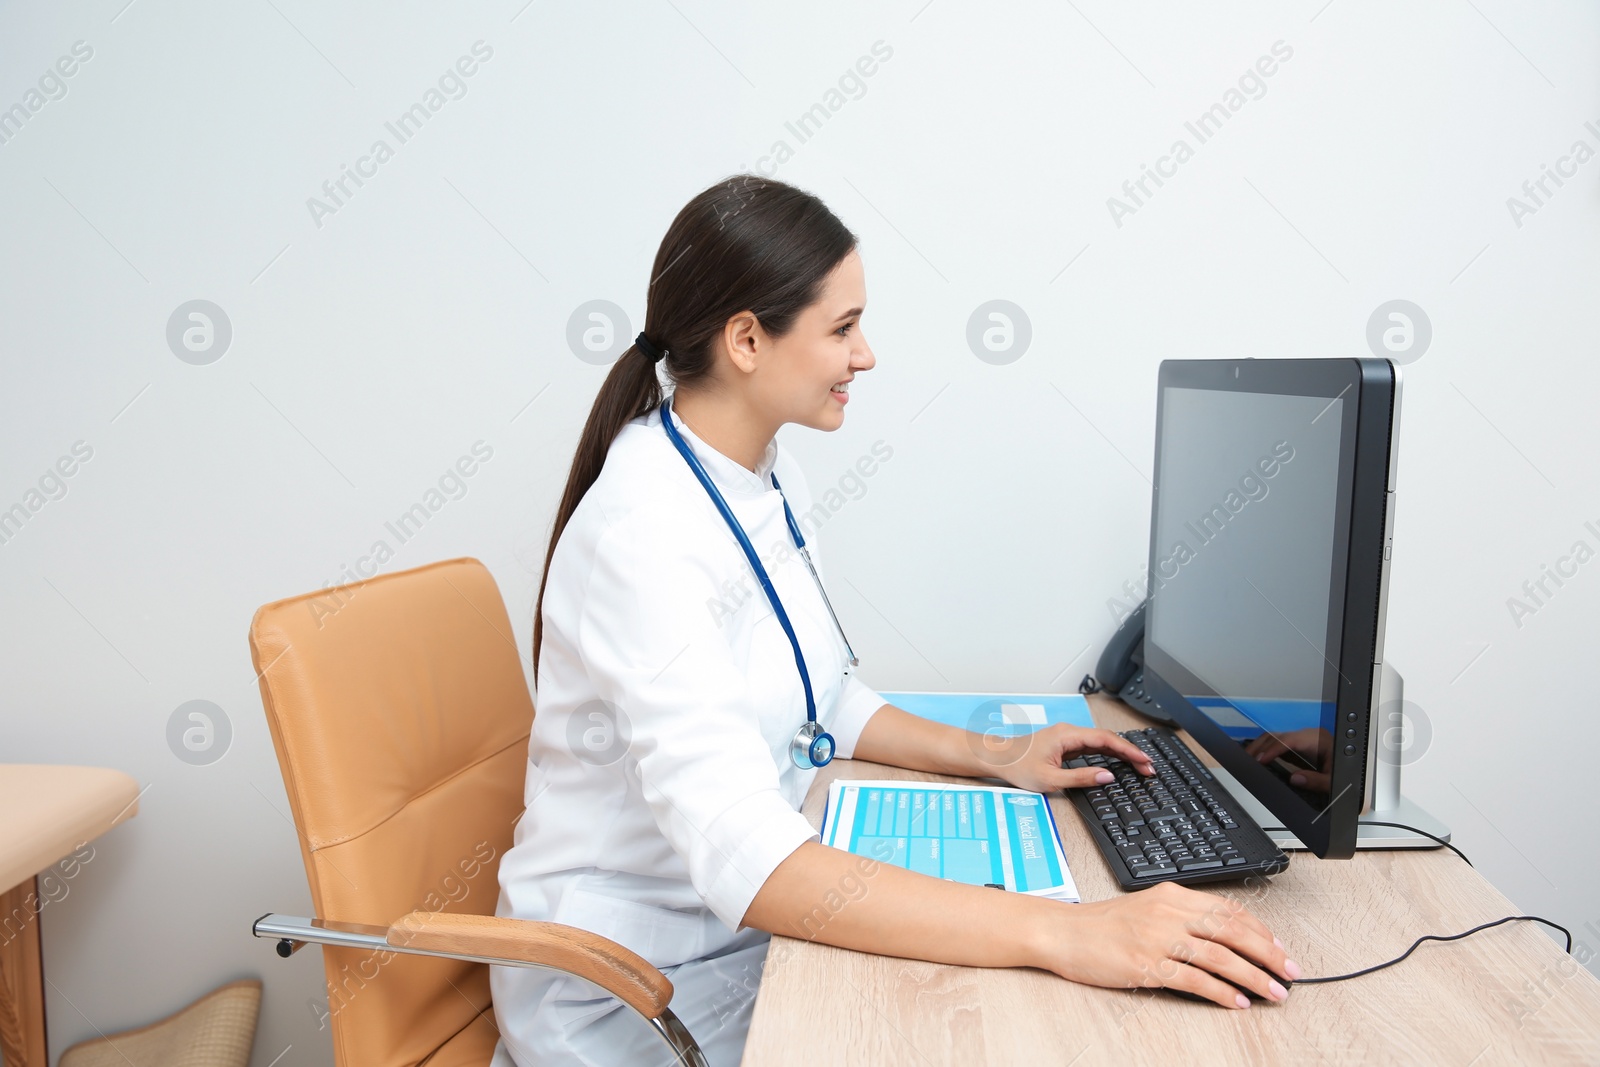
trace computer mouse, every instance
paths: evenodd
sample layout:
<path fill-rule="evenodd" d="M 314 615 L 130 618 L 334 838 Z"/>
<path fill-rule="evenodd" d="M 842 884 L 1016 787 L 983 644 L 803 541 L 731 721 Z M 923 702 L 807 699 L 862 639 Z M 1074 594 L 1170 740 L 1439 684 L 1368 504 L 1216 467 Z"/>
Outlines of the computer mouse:
<path fill-rule="evenodd" d="M 1262 996 L 1253 990 L 1238 985 L 1227 978 L 1220 975 L 1214 975 L 1226 984 L 1232 986 L 1240 992 L 1245 994 L 1252 1002 L 1261 1001 L 1268 1003 L 1281 1003 Z M 1163 991 L 1183 999 L 1211 1004 L 1216 1004 L 1211 999 L 1185 990 L 1163 986 Z M 1288 991 L 1292 991 L 1294 981 L 1273 975 L 1274 979 Z"/>

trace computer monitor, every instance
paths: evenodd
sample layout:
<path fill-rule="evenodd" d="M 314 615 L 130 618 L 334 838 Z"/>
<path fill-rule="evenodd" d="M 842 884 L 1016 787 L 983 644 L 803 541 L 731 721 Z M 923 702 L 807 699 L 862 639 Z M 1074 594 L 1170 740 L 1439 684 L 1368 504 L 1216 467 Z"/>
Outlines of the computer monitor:
<path fill-rule="evenodd" d="M 1357 848 L 1359 815 L 1384 804 L 1379 778 L 1400 768 L 1378 763 L 1385 730 L 1395 730 L 1399 707 L 1381 715 L 1384 641 L 1401 389 L 1398 371 L 1387 359 L 1167 360 L 1160 367 L 1144 657 L 1145 688 L 1161 711 L 1182 727 L 1231 775 L 1230 789 L 1259 801 L 1258 822 L 1281 827 L 1321 858 L 1345 858 Z"/>

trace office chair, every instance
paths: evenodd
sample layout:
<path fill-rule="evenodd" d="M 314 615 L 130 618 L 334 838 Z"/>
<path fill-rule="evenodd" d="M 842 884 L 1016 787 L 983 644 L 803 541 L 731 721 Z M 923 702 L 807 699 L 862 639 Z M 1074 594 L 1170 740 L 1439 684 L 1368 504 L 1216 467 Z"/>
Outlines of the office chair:
<path fill-rule="evenodd" d="M 654 1027 L 683 1065 L 705 1067 L 699 1046 L 669 1008 L 673 985 L 656 967 L 615 941 L 568 925 L 495 917 L 498 861 L 510 846 L 522 803 L 528 740 L 534 713 L 506 610 L 494 579 L 477 559 L 458 558 L 265 604 L 254 613 L 249 642 L 310 885 L 315 918 L 267 914 L 253 924 L 254 936 L 276 938 L 285 958 L 306 943 L 322 944 L 335 1060 L 339 1067 L 485 1067 L 497 1042 L 487 964 L 554 968 L 585 978 L 618 997 Z"/>

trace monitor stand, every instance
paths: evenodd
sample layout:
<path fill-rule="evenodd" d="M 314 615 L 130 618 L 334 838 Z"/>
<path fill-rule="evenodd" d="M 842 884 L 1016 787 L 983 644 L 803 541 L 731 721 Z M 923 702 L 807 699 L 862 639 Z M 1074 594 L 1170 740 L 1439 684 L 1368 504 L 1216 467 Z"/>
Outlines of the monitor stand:
<path fill-rule="evenodd" d="M 1407 757 L 1404 744 L 1403 699 L 1403 678 L 1386 662 L 1382 667 L 1380 679 L 1379 721 L 1374 740 L 1378 750 L 1372 763 L 1372 796 L 1370 809 L 1361 813 L 1356 849 L 1387 849 L 1439 847 L 1428 837 L 1373 823 L 1379 822 L 1398 823 L 1418 828 L 1449 842 L 1452 834 L 1447 826 L 1401 794 L 1401 768 Z M 1289 830 L 1273 829 L 1281 822 L 1223 767 L 1210 768 L 1243 808 L 1281 849 L 1302 849 L 1306 848 Z"/>

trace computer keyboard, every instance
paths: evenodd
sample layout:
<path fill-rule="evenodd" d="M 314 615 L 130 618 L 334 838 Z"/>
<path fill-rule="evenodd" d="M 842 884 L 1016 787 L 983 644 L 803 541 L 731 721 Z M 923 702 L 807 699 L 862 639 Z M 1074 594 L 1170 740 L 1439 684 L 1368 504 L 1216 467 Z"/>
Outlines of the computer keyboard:
<path fill-rule="evenodd" d="M 1109 784 L 1065 791 L 1082 816 L 1122 888 L 1135 889 L 1163 881 L 1194 883 L 1236 879 L 1257 874 L 1277 874 L 1288 866 L 1288 859 L 1174 732 L 1161 727 L 1122 731 L 1121 735 L 1149 755 L 1156 775 L 1147 778 L 1123 760 L 1098 754 L 1067 760 L 1065 767 L 1102 767 L 1116 776 Z"/>

